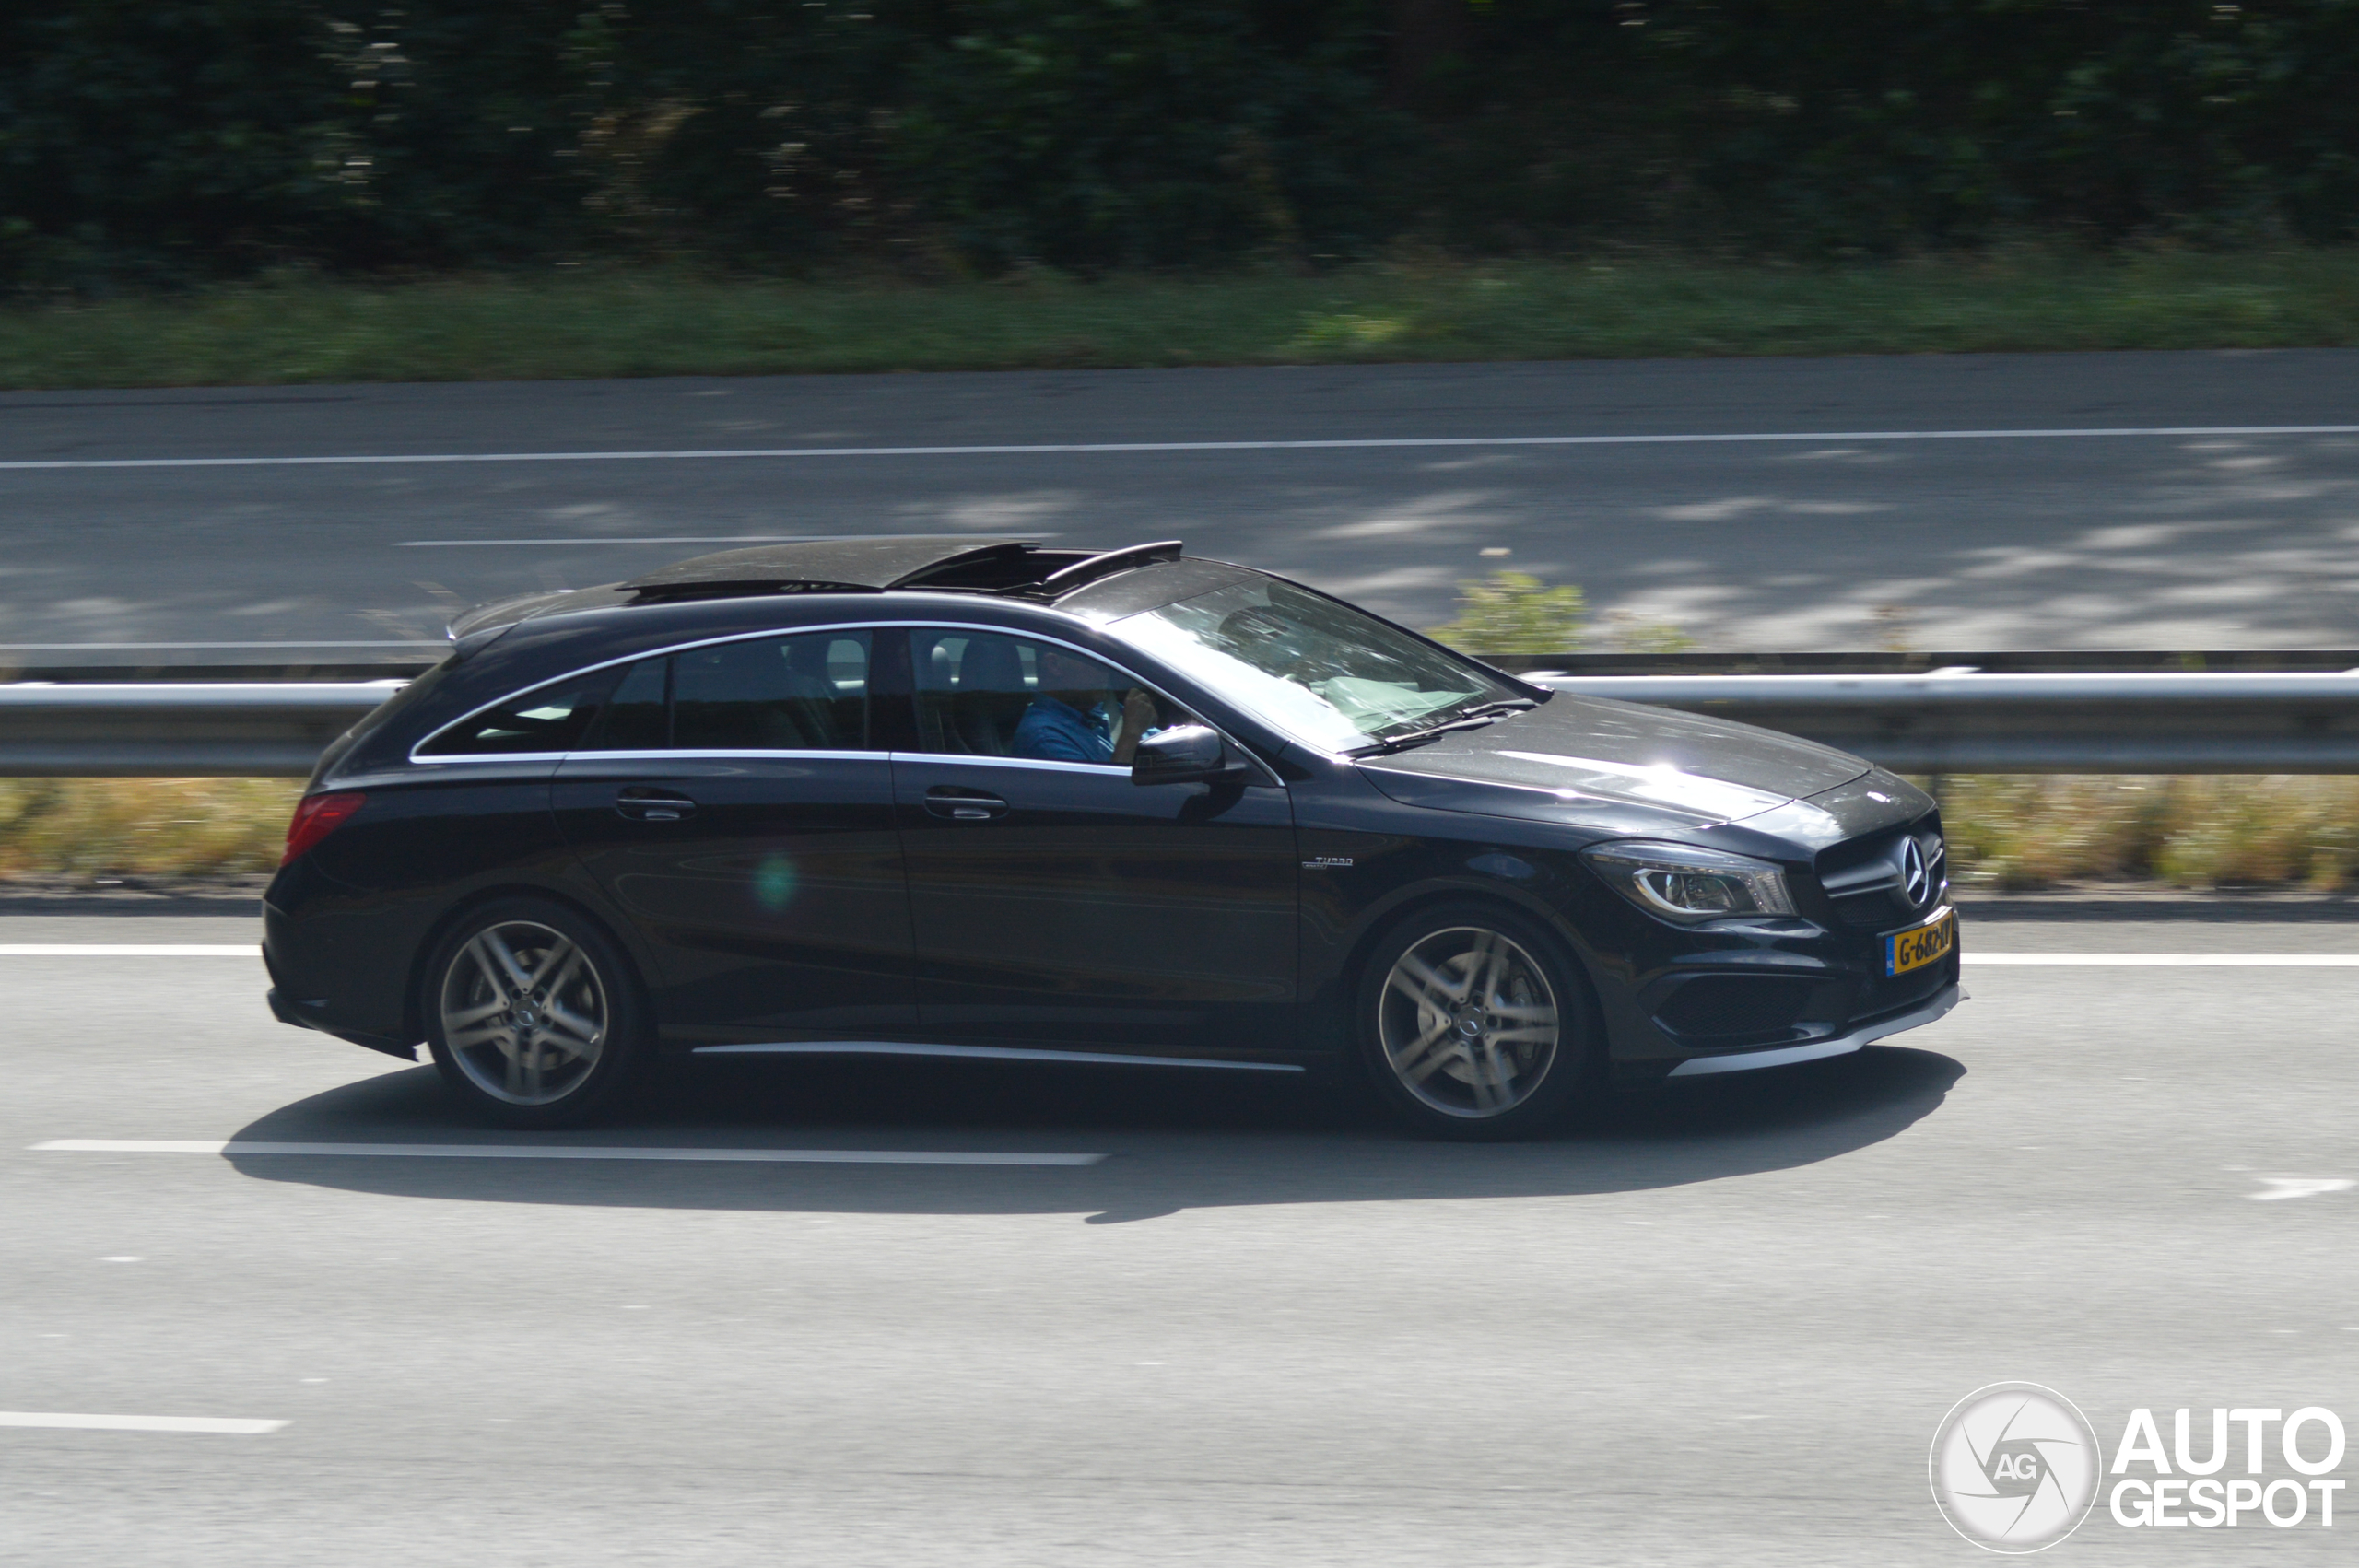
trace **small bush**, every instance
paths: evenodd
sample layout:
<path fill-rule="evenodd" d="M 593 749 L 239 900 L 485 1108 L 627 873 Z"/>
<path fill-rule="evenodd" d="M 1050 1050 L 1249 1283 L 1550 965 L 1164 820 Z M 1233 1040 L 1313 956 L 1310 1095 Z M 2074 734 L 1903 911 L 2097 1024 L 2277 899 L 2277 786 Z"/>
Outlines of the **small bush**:
<path fill-rule="evenodd" d="M 1461 582 L 1457 619 L 1426 632 L 1434 638 L 1479 656 L 1515 659 L 1546 658 L 1578 649 L 1583 640 L 1586 603 L 1583 591 L 1576 585 L 1549 586 L 1532 574 L 1500 568 L 1483 580 Z"/>

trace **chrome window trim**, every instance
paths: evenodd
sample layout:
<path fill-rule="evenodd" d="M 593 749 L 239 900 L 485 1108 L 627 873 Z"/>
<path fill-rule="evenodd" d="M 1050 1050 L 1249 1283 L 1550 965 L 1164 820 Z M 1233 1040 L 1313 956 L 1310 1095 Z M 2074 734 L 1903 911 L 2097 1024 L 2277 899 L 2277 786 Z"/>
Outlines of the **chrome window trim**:
<path fill-rule="evenodd" d="M 1133 769 L 1120 765 L 1082 763 L 1060 759 L 1027 758 L 979 754 L 941 754 L 912 752 L 896 752 L 889 755 L 898 763 L 963 766 L 998 766 L 1034 770 L 1068 771 L 1128 778 Z"/>
<path fill-rule="evenodd" d="M 786 628 L 773 627 L 702 638 L 598 661 L 511 692 L 481 705 L 441 726 L 414 744 L 406 759 L 416 764 L 524 758 L 565 758 L 577 755 L 613 755 L 560 751 L 470 755 L 419 755 L 423 749 L 449 731 L 489 711 L 546 686 L 571 681 L 617 666 L 734 642 L 840 631 L 872 631 L 887 628 L 892 625 L 861 622 Z M 860 752 L 862 755 L 885 755 L 880 750 Z"/>
<path fill-rule="evenodd" d="M 564 763 L 605 761 L 634 762 L 663 762 L 685 760 L 886 760 L 895 754 L 881 750 L 858 750 L 839 748 L 727 749 L 714 748 L 597 751 L 575 751 L 559 754 L 559 760 Z"/>
<path fill-rule="evenodd" d="M 467 765 L 513 765 L 529 764 L 557 766 L 571 754 L 561 752 L 453 755 L 421 757 L 416 755 L 414 747 L 413 754 L 407 760 L 411 765 L 423 767 L 436 767 Z"/>
<path fill-rule="evenodd" d="M 598 661 L 505 694 L 445 723 L 412 745 L 405 760 L 413 766 L 430 766 L 475 764 L 565 763 L 579 758 L 646 758 L 826 756 L 895 758 L 954 764 L 983 763 L 1129 774 L 1130 769 L 1117 766 L 957 754 L 933 754 L 881 750 L 692 752 L 670 750 L 638 752 L 563 751 L 420 755 L 422 750 L 453 728 L 535 691 L 618 666 L 734 642 L 836 632 L 946 630 L 983 632 L 1055 644 L 1101 664 L 1194 717 L 1250 761 L 1262 783 L 1284 788 L 1283 780 L 1248 746 L 1154 683 L 1093 649 L 1062 637 L 1007 626 L 927 619 L 895 619 L 781 628 L 772 627 L 701 638 Z M 912 671 L 912 700 L 917 693 Z"/>

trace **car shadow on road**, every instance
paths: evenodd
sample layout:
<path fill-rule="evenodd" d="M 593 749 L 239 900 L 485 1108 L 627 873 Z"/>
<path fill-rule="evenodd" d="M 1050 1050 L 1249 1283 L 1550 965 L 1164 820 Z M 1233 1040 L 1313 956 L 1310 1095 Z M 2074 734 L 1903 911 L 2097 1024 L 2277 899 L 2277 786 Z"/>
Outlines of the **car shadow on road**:
<path fill-rule="evenodd" d="M 1612 1096 L 1555 1138 L 1497 1146 L 1430 1142 L 1401 1134 L 1352 1094 L 1314 1082 L 1244 1082 L 1143 1070 L 1010 1069 L 898 1062 L 696 1063 L 665 1082 L 643 1115 L 617 1126 L 543 1136 L 487 1130 L 464 1117 L 428 1068 L 396 1071 L 286 1106 L 240 1130 L 237 1141 L 612 1145 L 661 1147 L 1099 1153 L 1109 1157 L 1091 1166 L 1014 1166 L 227 1154 L 240 1172 L 263 1180 L 428 1199 L 693 1210 L 935 1214 L 1072 1213 L 1105 1224 L 1215 1207 L 1609 1194 L 1711 1182 L 1832 1160 L 1893 1138 L 1938 1108 L 1966 1069 L 1940 1053 L 1887 1046 L 1822 1063 Z"/>

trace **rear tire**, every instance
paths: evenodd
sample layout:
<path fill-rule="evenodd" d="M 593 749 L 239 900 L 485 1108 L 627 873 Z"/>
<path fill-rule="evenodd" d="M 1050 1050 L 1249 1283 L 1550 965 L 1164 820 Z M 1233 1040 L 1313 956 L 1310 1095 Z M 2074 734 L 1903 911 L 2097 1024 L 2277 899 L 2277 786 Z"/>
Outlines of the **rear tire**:
<path fill-rule="evenodd" d="M 445 1082 L 472 1111 L 497 1125 L 522 1129 L 549 1129 L 575 1126 L 610 1112 L 628 1100 L 651 1056 L 647 1012 L 636 977 L 617 946 L 598 925 L 567 906 L 540 898 L 504 899 L 469 912 L 438 944 L 425 968 L 418 1008 L 433 1059 Z"/>
<path fill-rule="evenodd" d="M 1362 971 L 1355 1000 L 1355 1043 L 1366 1077 L 1394 1116 L 1426 1136 L 1461 1141 L 1503 1141 L 1536 1135 L 1561 1123 L 1591 1080 L 1597 1034 L 1590 989 L 1564 944 L 1540 923 L 1501 905 L 1468 901 L 1417 911 L 1379 939 Z"/>

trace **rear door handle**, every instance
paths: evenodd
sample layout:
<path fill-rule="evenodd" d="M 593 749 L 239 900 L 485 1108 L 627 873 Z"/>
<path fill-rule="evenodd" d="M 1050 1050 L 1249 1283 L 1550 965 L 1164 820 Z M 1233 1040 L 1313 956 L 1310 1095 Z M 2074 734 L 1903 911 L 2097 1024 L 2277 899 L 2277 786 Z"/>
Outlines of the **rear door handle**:
<path fill-rule="evenodd" d="M 698 805 L 693 800 L 663 789 L 632 787 L 622 790 L 616 799 L 615 807 L 618 813 L 629 820 L 650 822 L 666 822 L 682 820 L 695 814 Z"/>
<path fill-rule="evenodd" d="M 987 821 L 1006 815 L 1010 808 L 1003 799 L 980 790 L 950 786 L 936 786 L 928 789 L 924 797 L 925 810 L 937 817 L 956 821 Z"/>

